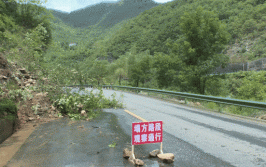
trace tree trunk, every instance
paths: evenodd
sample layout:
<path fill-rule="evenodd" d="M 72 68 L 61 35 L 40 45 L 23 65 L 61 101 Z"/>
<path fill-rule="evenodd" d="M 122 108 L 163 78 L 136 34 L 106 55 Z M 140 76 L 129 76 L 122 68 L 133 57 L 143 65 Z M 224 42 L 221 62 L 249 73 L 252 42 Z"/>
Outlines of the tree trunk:
<path fill-rule="evenodd" d="M 119 76 L 119 85 L 121 85 L 121 76 Z"/>

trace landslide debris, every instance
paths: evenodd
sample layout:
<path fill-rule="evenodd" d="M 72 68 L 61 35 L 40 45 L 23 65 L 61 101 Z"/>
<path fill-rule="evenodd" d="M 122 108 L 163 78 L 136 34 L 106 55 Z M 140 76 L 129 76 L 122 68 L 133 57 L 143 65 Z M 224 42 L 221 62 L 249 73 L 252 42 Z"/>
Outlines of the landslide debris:
<path fill-rule="evenodd" d="M 54 119 L 58 118 L 59 112 L 52 104 L 52 102 L 48 96 L 48 92 L 43 92 L 36 88 L 42 85 L 48 84 L 47 78 L 38 78 L 38 76 L 28 71 L 24 68 L 19 66 L 14 62 L 8 62 L 4 56 L 0 52 L 0 100 L 7 99 L 12 99 L 18 108 L 15 123 L 15 131 L 19 130 L 26 124 L 32 124 L 34 127 L 41 123 L 47 122 Z M 0 119 L 6 118 L 7 113 L 0 112 Z"/>

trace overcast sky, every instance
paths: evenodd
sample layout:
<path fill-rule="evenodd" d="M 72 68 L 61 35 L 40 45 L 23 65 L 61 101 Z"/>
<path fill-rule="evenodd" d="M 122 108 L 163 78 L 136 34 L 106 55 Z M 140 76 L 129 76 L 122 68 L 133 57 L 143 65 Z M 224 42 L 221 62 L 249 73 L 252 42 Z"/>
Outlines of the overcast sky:
<path fill-rule="evenodd" d="M 86 7 L 86 6 L 95 4 L 106 1 L 106 2 L 111 1 L 119 1 L 117 0 L 47 0 L 49 1 L 45 4 L 43 5 L 50 9 L 56 9 L 62 11 L 69 12 L 82 8 Z M 173 0 L 152 0 L 159 3 L 164 3 L 172 1 Z"/>

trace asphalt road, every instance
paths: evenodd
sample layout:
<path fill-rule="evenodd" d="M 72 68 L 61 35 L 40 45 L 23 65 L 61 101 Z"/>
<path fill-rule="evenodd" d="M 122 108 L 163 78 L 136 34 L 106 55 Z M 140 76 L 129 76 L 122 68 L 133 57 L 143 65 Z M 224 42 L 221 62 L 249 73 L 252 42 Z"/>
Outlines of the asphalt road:
<path fill-rule="evenodd" d="M 164 123 L 163 128 L 163 149 L 164 153 L 174 153 L 175 159 L 174 164 L 164 164 L 156 158 L 149 158 L 148 153 L 153 150 L 159 148 L 159 143 L 135 146 L 135 152 L 136 158 L 142 159 L 146 166 L 153 167 L 165 166 L 188 167 L 215 167 L 226 166 L 254 167 L 258 166 L 262 167 L 266 167 L 266 125 L 264 124 L 233 117 L 190 108 L 185 106 L 171 103 L 139 95 L 117 91 L 109 90 L 104 90 L 105 97 L 110 97 L 115 92 L 117 99 L 123 102 L 125 109 L 117 109 L 105 109 L 103 113 L 96 119 L 92 121 L 83 121 L 73 122 L 65 118 L 39 126 L 31 135 L 6 166 L 63 166 L 71 167 L 78 166 L 124 166 L 128 167 L 132 166 L 128 161 L 122 158 L 122 150 L 127 147 L 130 147 L 131 139 L 131 123 L 140 121 L 123 110 L 127 110 L 149 121 L 162 120 Z M 107 147 L 114 142 L 118 144 L 114 148 Z M 72 90 L 77 92 L 77 89 Z"/>
<path fill-rule="evenodd" d="M 143 118 L 149 121 L 162 120 L 164 123 L 164 132 L 168 137 L 164 138 L 164 152 L 170 152 L 175 154 L 175 164 L 179 166 L 231 166 L 252 167 L 261 166 L 266 167 L 266 124 L 221 114 L 205 111 L 167 102 L 160 100 L 130 93 L 120 92 L 122 91 L 104 90 L 104 96 L 109 97 L 115 92 L 118 100 L 122 101 L 126 109 Z M 119 117 L 124 114 L 124 120 L 120 124 L 127 124 L 127 128 L 124 128 L 128 135 L 132 132 L 129 127 L 131 122 L 127 120 L 129 116 L 125 113 L 121 113 L 113 112 Z"/>

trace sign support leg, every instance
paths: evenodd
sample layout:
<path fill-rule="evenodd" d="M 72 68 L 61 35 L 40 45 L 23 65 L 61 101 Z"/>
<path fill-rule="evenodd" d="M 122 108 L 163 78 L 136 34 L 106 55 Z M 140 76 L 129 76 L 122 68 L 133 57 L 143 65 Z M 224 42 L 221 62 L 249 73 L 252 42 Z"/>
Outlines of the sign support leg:
<path fill-rule="evenodd" d="M 160 150 L 160 154 L 163 154 L 162 145 L 163 145 L 161 141 Z"/>
<path fill-rule="evenodd" d="M 134 145 L 132 145 L 132 154 L 130 158 L 130 160 L 134 160 L 135 159 L 134 150 Z"/>

